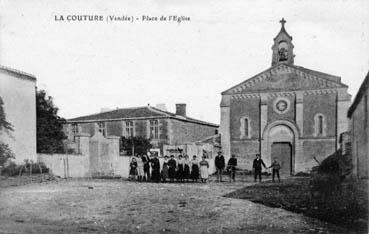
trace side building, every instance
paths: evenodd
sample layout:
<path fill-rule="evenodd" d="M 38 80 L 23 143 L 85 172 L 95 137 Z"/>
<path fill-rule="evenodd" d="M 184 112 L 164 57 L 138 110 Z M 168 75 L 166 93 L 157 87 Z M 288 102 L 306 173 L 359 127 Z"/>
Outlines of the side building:
<path fill-rule="evenodd" d="M 2 101 L 5 115 L 7 121 L 13 125 L 13 131 L 0 130 L 0 142 L 8 144 L 15 157 L 14 161 L 17 163 L 21 163 L 26 159 L 28 159 L 36 161 L 37 157 L 36 152 L 36 78 L 32 75 L 8 67 L 0 66 L 0 101 Z"/>
<path fill-rule="evenodd" d="M 159 151 L 161 155 L 170 154 L 164 151 L 163 145 L 181 145 L 199 141 L 216 134 L 219 126 L 215 124 L 191 118 L 186 115 L 186 104 L 176 104 L 176 113 L 173 113 L 149 106 L 129 108 L 123 108 L 71 119 L 67 120 L 67 123 L 64 129 L 69 141 L 73 142 L 76 136 L 81 133 L 93 135 L 96 128 L 105 136 L 134 137 L 143 137 L 150 140 L 154 150 Z"/>
<path fill-rule="evenodd" d="M 353 168 L 353 175 L 360 179 L 369 179 L 369 169 L 368 171 L 369 163 L 369 119 L 368 115 L 369 105 L 368 99 L 369 93 L 369 73 L 368 73 L 357 94 L 351 106 L 348 111 L 348 117 L 350 118 L 351 132 L 351 148 Z"/>

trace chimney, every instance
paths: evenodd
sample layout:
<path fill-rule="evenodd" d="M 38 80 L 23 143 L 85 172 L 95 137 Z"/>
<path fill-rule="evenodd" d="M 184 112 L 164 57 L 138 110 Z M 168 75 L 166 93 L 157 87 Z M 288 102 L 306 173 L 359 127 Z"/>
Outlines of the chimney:
<path fill-rule="evenodd" d="M 186 104 L 184 103 L 180 103 L 176 104 L 176 115 L 180 115 L 181 116 L 186 117 Z"/>

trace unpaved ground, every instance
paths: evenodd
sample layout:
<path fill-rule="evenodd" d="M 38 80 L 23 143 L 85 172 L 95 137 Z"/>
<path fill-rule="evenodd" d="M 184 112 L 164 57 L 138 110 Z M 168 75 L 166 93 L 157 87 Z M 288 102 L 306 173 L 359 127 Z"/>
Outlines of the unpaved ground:
<path fill-rule="evenodd" d="M 16 187 L 0 188 L 0 233 L 143 233 L 328 233 L 346 233 L 345 229 L 281 209 L 268 207 L 245 200 L 228 198 L 223 197 L 223 195 L 246 185 L 243 181 L 233 184 L 212 182 L 208 184 L 166 184 L 140 183 L 115 180 L 72 180 L 37 184 L 32 184 Z"/>

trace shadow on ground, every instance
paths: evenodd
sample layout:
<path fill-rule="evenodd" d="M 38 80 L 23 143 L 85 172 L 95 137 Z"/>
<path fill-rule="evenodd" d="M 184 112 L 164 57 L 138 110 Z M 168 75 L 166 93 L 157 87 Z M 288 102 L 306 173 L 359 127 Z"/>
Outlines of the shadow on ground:
<path fill-rule="evenodd" d="M 361 233 L 368 233 L 368 209 L 367 199 L 360 199 L 357 195 L 353 186 L 348 185 L 342 190 L 323 200 L 312 199 L 310 194 L 309 185 L 309 177 L 303 177 L 301 178 L 291 178 L 283 180 L 281 183 L 273 183 L 269 181 L 245 187 L 225 195 L 224 197 L 244 199 L 271 207 L 280 208 L 297 213 L 301 213 L 307 216 L 320 219 L 355 231 Z"/>

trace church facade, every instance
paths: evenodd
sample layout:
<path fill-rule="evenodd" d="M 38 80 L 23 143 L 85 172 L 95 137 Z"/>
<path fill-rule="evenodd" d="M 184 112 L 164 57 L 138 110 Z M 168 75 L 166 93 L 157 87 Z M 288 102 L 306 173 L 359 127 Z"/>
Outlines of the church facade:
<path fill-rule="evenodd" d="M 347 93 L 348 86 L 342 83 L 340 77 L 308 69 L 294 64 L 294 58 L 292 38 L 287 32 L 284 25 L 285 21 L 281 19 L 282 28 L 274 40 L 272 48 L 272 66 L 264 71 L 227 90 L 222 92 L 221 109 L 221 124 L 220 128 L 222 149 L 225 156 L 236 155 L 240 163 L 241 168 L 251 170 L 253 160 L 256 154 L 260 154 L 262 159 L 268 166 L 275 157 L 282 164 L 281 173 L 285 175 L 290 175 L 308 171 L 314 166 L 318 165 L 317 161 L 321 161 L 326 157 L 335 152 L 339 144 L 339 135 L 347 130 L 349 122 L 346 114 L 349 107 L 351 96 Z"/>

